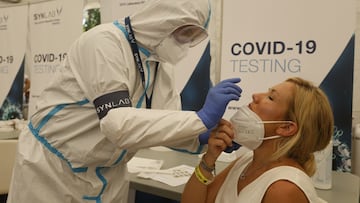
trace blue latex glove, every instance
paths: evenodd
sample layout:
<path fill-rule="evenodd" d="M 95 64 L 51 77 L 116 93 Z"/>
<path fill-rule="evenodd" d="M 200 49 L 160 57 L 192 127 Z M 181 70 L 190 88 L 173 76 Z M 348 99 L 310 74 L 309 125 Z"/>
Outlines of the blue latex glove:
<path fill-rule="evenodd" d="M 198 138 L 201 145 L 208 144 L 208 140 L 210 135 L 211 130 L 208 130 L 204 133 L 200 134 Z"/>
<path fill-rule="evenodd" d="M 241 145 L 233 141 L 232 142 L 233 145 L 230 147 L 228 147 L 223 151 L 227 153 L 232 153 L 234 151 L 238 150 L 241 146 Z"/>
<path fill-rule="evenodd" d="M 198 138 L 201 145 L 203 145 L 208 144 L 208 140 L 210 135 L 211 130 L 209 130 L 204 133 L 200 134 Z M 232 153 L 234 151 L 238 150 L 241 146 L 241 145 L 233 141 L 232 142 L 233 145 L 230 147 L 228 147 L 223 151 L 227 153 Z"/>
<path fill-rule="evenodd" d="M 198 138 L 201 145 L 203 145 L 208 144 L 208 140 L 210 135 L 211 130 L 209 130 L 204 133 L 200 134 Z M 232 142 L 233 145 L 230 147 L 228 147 L 223 151 L 227 153 L 232 153 L 234 151 L 238 150 L 241 146 L 241 145 L 233 141 Z"/>
<path fill-rule="evenodd" d="M 219 121 L 222 117 L 225 112 L 227 106 L 230 101 L 235 100 L 239 100 L 242 90 L 236 83 L 240 83 L 240 78 L 233 78 L 227 79 L 222 81 L 218 84 L 210 89 L 207 95 L 205 102 L 203 106 L 197 113 L 200 118 L 206 127 L 209 129 L 213 128 Z"/>

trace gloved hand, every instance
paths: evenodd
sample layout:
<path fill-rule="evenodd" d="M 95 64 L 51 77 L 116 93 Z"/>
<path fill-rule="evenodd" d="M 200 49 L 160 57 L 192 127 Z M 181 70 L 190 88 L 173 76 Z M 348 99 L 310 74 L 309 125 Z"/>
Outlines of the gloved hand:
<path fill-rule="evenodd" d="M 232 153 L 234 151 L 238 150 L 241 146 L 241 145 L 233 141 L 232 144 L 234 144 L 230 147 L 228 147 L 223 151 L 227 153 Z"/>
<path fill-rule="evenodd" d="M 208 144 L 208 140 L 210 135 L 211 130 L 212 129 L 208 130 L 204 133 L 200 134 L 198 138 L 201 145 L 203 145 Z"/>
<path fill-rule="evenodd" d="M 222 117 L 224 113 L 229 102 L 233 100 L 239 100 L 242 90 L 236 83 L 240 82 L 240 78 L 233 78 L 227 79 L 222 81 L 218 84 L 210 89 L 207 95 L 205 102 L 203 106 L 197 113 L 200 118 L 208 130 L 209 129 L 213 128 L 219 121 Z"/>
<path fill-rule="evenodd" d="M 198 138 L 201 145 L 203 145 L 208 144 L 208 140 L 210 135 L 211 129 L 209 130 L 204 133 L 200 134 Z M 238 150 L 241 146 L 241 145 L 233 141 L 232 144 L 234 144 L 230 147 L 228 147 L 223 151 L 227 153 L 232 153 L 234 151 Z"/>

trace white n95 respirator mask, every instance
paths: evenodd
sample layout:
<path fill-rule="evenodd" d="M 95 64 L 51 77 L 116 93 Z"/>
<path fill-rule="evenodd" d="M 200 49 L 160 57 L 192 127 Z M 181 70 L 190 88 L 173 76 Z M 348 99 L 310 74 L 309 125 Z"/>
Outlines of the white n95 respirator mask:
<path fill-rule="evenodd" d="M 161 62 L 166 62 L 174 65 L 178 63 L 180 61 L 187 55 L 189 48 L 189 44 L 183 44 L 177 41 L 173 35 L 169 36 L 163 40 L 161 42 L 155 49 L 156 54 Z"/>
<path fill-rule="evenodd" d="M 196 25 L 184 25 L 179 27 L 172 31 L 170 35 L 161 41 L 159 45 L 155 48 L 155 52 L 159 59 L 163 62 L 167 62 L 174 65 L 176 64 L 184 58 L 185 58 L 189 50 L 189 48 L 195 46 L 208 37 L 207 31 L 201 27 Z"/>
<path fill-rule="evenodd" d="M 260 117 L 247 106 L 245 105 L 240 107 L 240 109 L 231 117 L 230 122 L 233 124 L 235 132 L 234 142 L 244 146 L 252 150 L 254 150 L 260 146 L 264 140 L 274 139 L 282 136 L 276 135 L 268 137 L 264 137 L 265 132 L 264 123 L 287 123 L 292 121 L 262 121 Z"/>

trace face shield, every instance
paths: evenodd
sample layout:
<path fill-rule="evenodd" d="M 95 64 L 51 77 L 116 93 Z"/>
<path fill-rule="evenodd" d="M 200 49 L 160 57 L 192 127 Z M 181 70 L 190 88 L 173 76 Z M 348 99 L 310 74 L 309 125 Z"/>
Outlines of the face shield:
<path fill-rule="evenodd" d="M 193 25 L 189 24 L 190 25 L 184 25 L 177 28 L 172 32 L 172 34 L 177 42 L 181 44 L 189 44 L 189 47 L 193 47 L 197 45 L 201 42 L 208 37 L 207 31 L 203 28 L 197 25 Z"/>

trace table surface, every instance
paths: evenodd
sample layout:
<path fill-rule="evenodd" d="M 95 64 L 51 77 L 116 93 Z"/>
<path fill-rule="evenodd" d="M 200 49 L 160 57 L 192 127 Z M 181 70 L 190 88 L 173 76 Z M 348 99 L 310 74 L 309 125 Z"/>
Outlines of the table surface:
<path fill-rule="evenodd" d="M 330 203 L 336 203 L 340 202 L 349 203 L 360 203 L 359 198 L 359 187 L 360 189 L 359 177 L 350 173 L 338 172 L 332 171 L 332 188 L 329 190 L 323 190 L 317 189 L 318 195 L 322 198 Z M 185 185 L 182 185 L 174 187 L 149 179 L 138 178 L 136 174 L 130 174 L 130 188 L 136 190 L 141 191 L 179 201 L 181 200 L 181 195 Z M 193 155 L 191 154 L 173 151 L 166 148 L 168 150 L 158 151 L 160 150 L 146 149 L 141 150 L 135 155 L 139 157 L 164 160 L 162 170 L 184 164 L 191 166 L 195 166 L 199 163 L 200 159 L 198 155 Z M 217 171 L 219 172 L 225 168 L 229 163 L 218 161 L 216 164 Z M 0 133 L 2 136 L 5 133 Z M 10 137 L 6 137 L 7 140 Z M 163 147 L 158 149 L 164 149 Z"/>
<path fill-rule="evenodd" d="M 318 195 L 329 203 L 341 202 L 348 203 L 359 203 L 359 177 L 350 173 L 338 172 L 333 171 L 332 188 L 329 190 L 323 190 L 317 189 Z M 181 195 L 185 185 L 182 185 L 174 187 L 149 179 L 145 179 L 137 177 L 137 174 L 131 174 L 130 179 L 130 188 L 136 190 L 152 194 L 179 201 L 181 200 Z M 194 155 L 178 152 L 171 150 L 166 150 L 162 151 L 149 149 L 142 149 L 136 155 L 136 157 L 164 160 L 163 169 L 169 168 L 183 164 L 191 166 L 195 166 L 199 163 L 200 159 L 198 155 Z M 222 162 L 218 161 L 216 164 L 217 171 L 219 172 L 225 168 L 228 164 L 227 162 Z"/>

